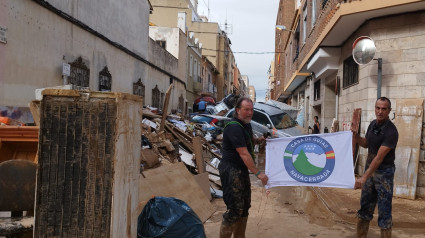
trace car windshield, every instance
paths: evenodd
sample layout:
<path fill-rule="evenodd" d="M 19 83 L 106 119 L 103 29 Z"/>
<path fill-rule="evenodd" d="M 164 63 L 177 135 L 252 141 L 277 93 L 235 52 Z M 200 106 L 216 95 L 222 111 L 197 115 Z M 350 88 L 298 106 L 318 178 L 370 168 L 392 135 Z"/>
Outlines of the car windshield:
<path fill-rule="evenodd" d="M 271 116 L 270 117 L 270 118 L 276 129 L 285 129 L 293 127 L 297 125 L 297 122 L 291 118 L 288 114 L 284 113 L 280 113 L 282 114 L 278 114 Z"/>

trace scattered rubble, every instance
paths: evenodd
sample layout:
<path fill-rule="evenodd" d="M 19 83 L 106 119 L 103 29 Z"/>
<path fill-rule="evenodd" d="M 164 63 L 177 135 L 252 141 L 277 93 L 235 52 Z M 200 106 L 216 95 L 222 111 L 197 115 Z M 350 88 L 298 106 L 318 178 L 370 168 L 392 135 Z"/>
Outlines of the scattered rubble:
<path fill-rule="evenodd" d="M 158 167 L 165 164 L 171 164 L 179 162 L 183 162 L 189 170 L 194 174 L 201 174 L 206 171 L 212 186 L 216 189 L 221 189 L 221 184 L 217 167 L 221 156 L 220 151 L 222 139 L 222 133 L 213 139 L 206 128 L 184 119 L 183 115 L 171 114 L 167 116 L 164 126 L 164 130 L 160 132 L 161 116 L 148 108 L 144 108 L 143 113 L 143 118 L 141 126 L 142 130 L 141 171 Z M 200 142 L 196 142 L 197 138 Z"/>

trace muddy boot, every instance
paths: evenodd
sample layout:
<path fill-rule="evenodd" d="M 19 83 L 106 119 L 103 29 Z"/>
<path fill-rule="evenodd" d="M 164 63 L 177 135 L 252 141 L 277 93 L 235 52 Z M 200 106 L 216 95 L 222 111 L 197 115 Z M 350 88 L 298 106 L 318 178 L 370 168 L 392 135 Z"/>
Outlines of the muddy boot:
<path fill-rule="evenodd" d="M 245 232 L 247 224 L 248 217 L 241 217 L 236 223 L 235 231 L 234 234 L 234 238 L 245 238 Z"/>
<path fill-rule="evenodd" d="M 237 223 L 230 225 L 224 222 L 221 223 L 220 232 L 220 238 L 231 238 L 232 235 L 235 229 L 235 227 Z"/>
<path fill-rule="evenodd" d="M 368 221 L 358 218 L 357 225 L 357 238 L 366 238 L 367 236 L 370 221 Z"/>
<path fill-rule="evenodd" d="M 381 238 L 391 238 L 392 228 L 387 228 L 389 229 L 381 229 Z"/>

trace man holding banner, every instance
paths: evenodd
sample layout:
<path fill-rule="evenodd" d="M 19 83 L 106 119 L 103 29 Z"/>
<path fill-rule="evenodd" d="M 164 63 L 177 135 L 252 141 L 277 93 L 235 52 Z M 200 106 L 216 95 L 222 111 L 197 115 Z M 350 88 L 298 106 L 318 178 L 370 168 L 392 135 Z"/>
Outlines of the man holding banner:
<path fill-rule="evenodd" d="M 370 219 L 372 220 L 376 204 L 378 204 L 378 224 L 381 229 L 381 237 L 391 237 L 392 223 L 392 201 L 394 180 L 395 166 L 394 162 L 395 158 L 395 150 L 398 140 L 398 131 L 394 124 L 390 121 L 389 116 L 391 109 L 391 103 L 389 99 L 385 97 L 379 97 L 375 104 L 375 110 L 376 120 L 371 121 L 364 139 L 354 130 L 353 131 L 357 143 L 361 146 L 368 149 L 368 155 L 364 174 L 355 181 L 355 188 L 362 188 L 361 201 L 361 207 L 357 214 L 358 219 L 357 228 L 357 237 L 366 237 L 368 232 Z"/>
<path fill-rule="evenodd" d="M 236 237 L 245 237 L 245 233 L 248 217 L 248 211 L 251 205 L 251 185 L 248 170 L 255 173 L 256 177 L 261 180 L 265 186 L 269 178 L 256 167 L 254 161 L 255 157 L 254 150 L 254 145 L 264 141 L 264 137 L 254 139 L 250 122 L 253 115 L 253 104 L 251 100 L 242 96 L 236 103 L 234 117 L 232 121 L 226 124 L 223 133 L 222 154 L 222 158 L 219 165 L 219 169 L 223 192 L 223 199 L 228 210 L 223 214 L 223 218 L 220 230 L 220 238 L 230 238 L 232 234 Z"/>

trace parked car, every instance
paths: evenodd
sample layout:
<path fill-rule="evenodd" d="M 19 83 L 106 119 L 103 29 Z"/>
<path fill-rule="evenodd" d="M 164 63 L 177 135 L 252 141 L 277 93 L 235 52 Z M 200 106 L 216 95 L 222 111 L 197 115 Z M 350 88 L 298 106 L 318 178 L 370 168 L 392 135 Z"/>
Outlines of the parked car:
<path fill-rule="evenodd" d="M 277 107 L 262 103 L 255 103 L 253 116 L 251 121 L 251 125 L 253 129 L 253 133 L 258 137 L 265 135 L 273 138 L 282 137 L 298 136 L 303 134 L 302 129 L 298 126 L 297 122 L 290 117 L 287 113 Z M 234 113 L 234 108 L 227 112 L 226 117 L 232 118 Z"/>

